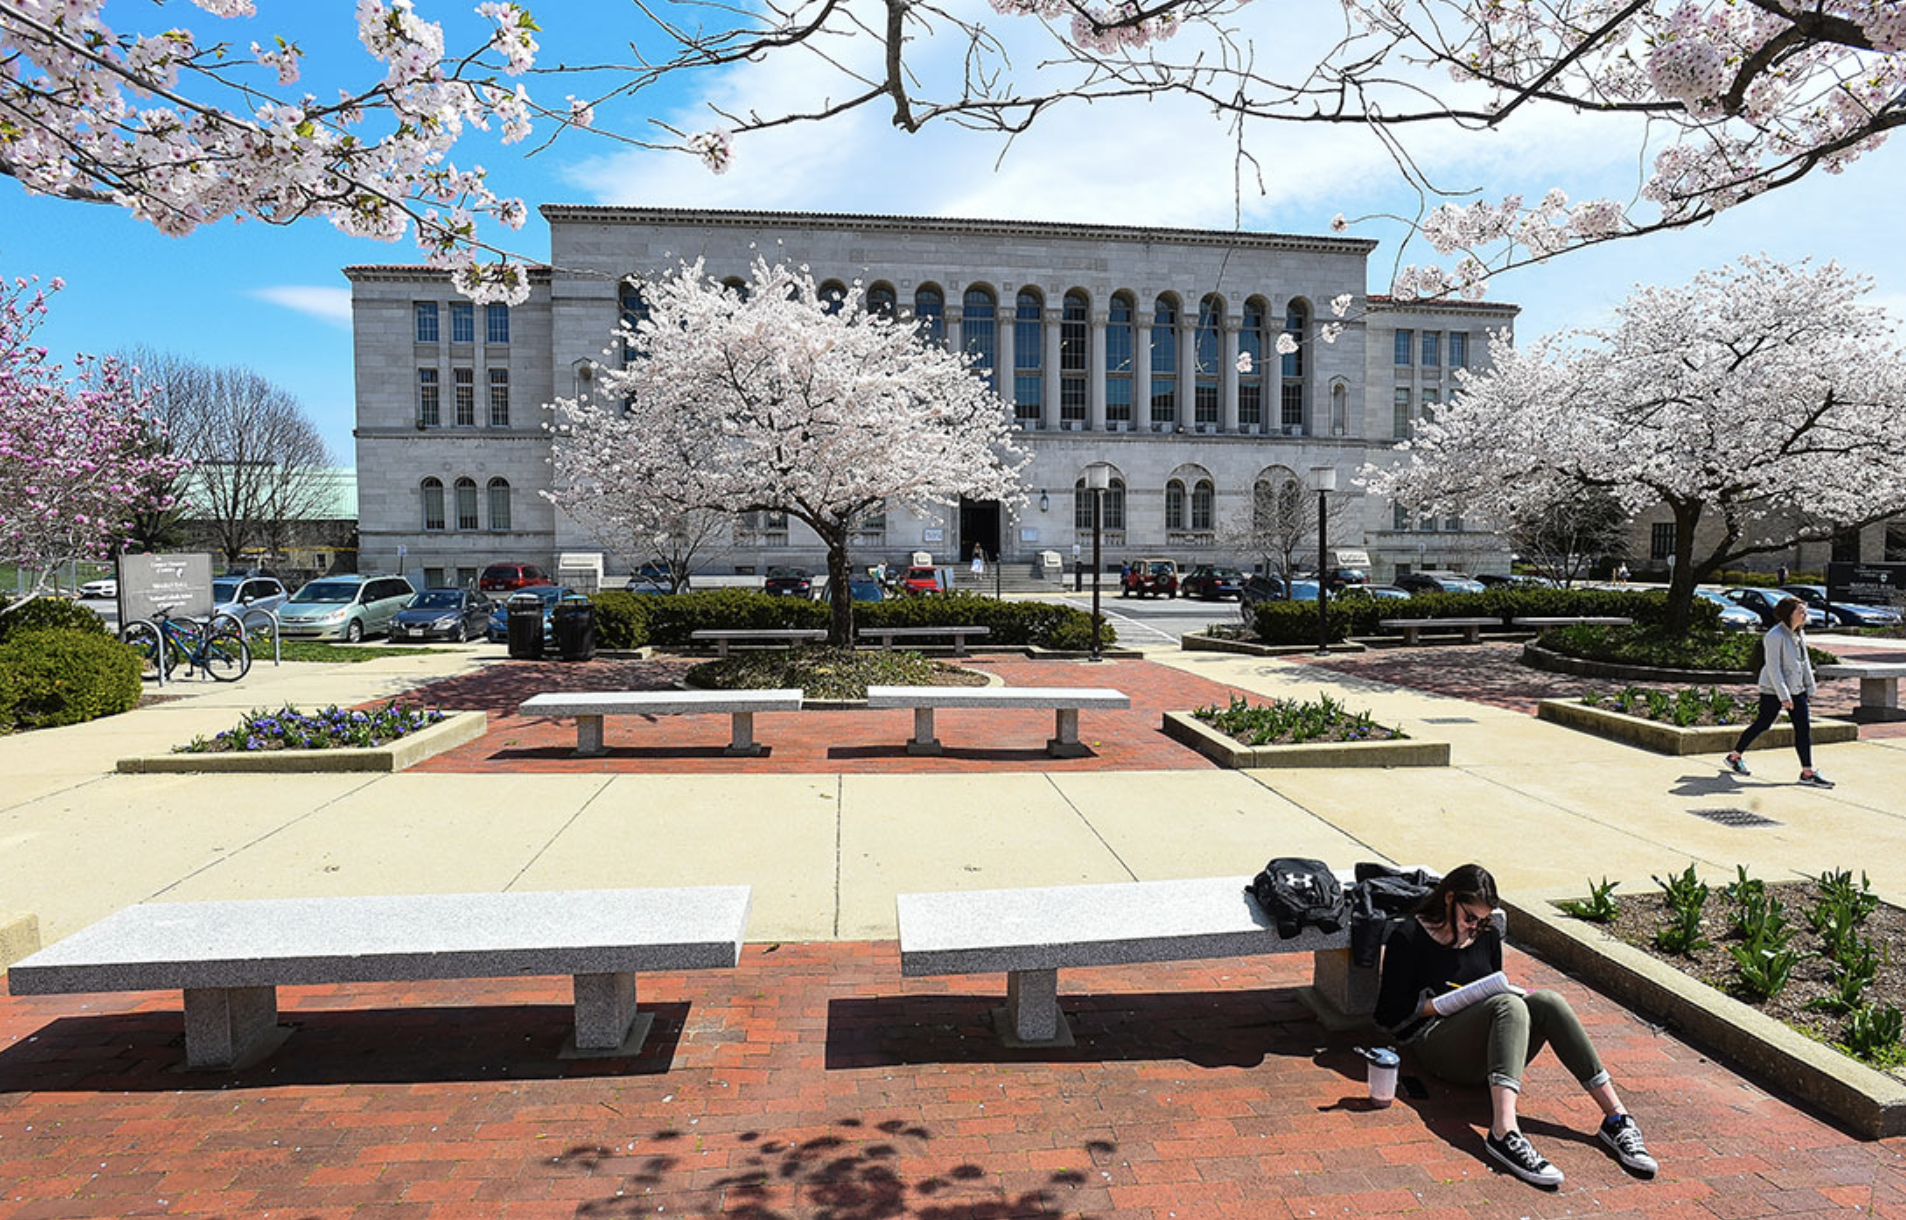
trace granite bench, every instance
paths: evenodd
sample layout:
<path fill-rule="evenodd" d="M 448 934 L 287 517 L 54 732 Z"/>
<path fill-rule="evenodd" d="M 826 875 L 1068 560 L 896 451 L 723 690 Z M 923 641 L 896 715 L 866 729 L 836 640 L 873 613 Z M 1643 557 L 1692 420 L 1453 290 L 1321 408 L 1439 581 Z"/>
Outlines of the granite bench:
<path fill-rule="evenodd" d="M 1870 663 L 1844 662 L 1817 667 L 1815 675 L 1820 678 L 1857 678 L 1860 682 L 1860 702 L 1854 710 L 1854 719 L 1887 720 L 1906 718 L 1900 711 L 1898 683 L 1906 674 L 1906 663 Z"/>
<path fill-rule="evenodd" d="M 1247 891 L 1250 877 L 1212 878 L 1001 890 L 900 894 L 897 903 L 902 974 L 907 977 L 1006 972 L 1006 1004 L 993 1012 L 995 1028 L 1007 1046 L 1071 1046 L 1073 1039 L 1056 993 L 1059 969 L 1299 952 L 1313 953 L 1313 983 L 1299 994 L 1329 1028 L 1347 1028 L 1363 1023 L 1375 1008 L 1377 969 L 1352 964 L 1348 923 L 1334 933 L 1306 926 L 1293 938 L 1283 939 Z"/>
<path fill-rule="evenodd" d="M 145 903 L 127 907 L 16 963 L 6 974 L 12 995 L 34 995 L 182 989 L 187 1065 L 199 1069 L 238 1069 L 269 1054 L 288 1034 L 277 1025 L 276 986 L 573 974 L 575 1031 L 563 1054 L 574 1057 L 634 1055 L 648 1031 L 652 1015 L 636 1011 L 635 972 L 733 968 L 738 960 L 752 895 L 746 886 Z"/>
<path fill-rule="evenodd" d="M 750 757 L 762 755 L 764 748 L 753 737 L 753 716 L 760 712 L 800 711 L 804 692 L 798 689 L 707 691 L 601 692 L 552 693 L 534 696 L 518 706 L 519 716 L 573 717 L 577 720 L 578 758 L 604 755 L 604 718 L 623 715 L 728 714 L 732 717 L 731 743 L 723 750 L 727 756 Z"/>
<path fill-rule="evenodd" d="M 1480 628 L 1501 626 L 1501 618 L 1492 616 L 1474 617 L 1424 618 L 1390 618 L 1380 620 L 1378 626 L 1385 630 L 1400 630 L 1404 632 L 1406 644 L 1411 645 L 1418 643 L 1419 632 L 1424 629 L 1447 628 L 1462 628 L 1466 643 L 1480 643 Z"/>
<path fill-rule="evenodd" d="M 1522 616 L 1511 619 L 1512 626 L 1542 629 L 1565 626 L 1590 625 L 1627 626 L 1633 624 L 1633 618 L 1624 616 Z"/>
<path fill-rule="evenodd" d="M 952 636 L 954 643 L 954 656 L 966 656 L 966 640 L 970 637 L 983 637 L 990 634 L 990 628 L 983 626 L 916 626 L 890 627 L 889 626 L 861 628 L 858 633 L 861 638 L 879 640 L 883 649 L 891 649 L 895 638 L 908 639 L 943 636 Z"/>
<path fill-rule="evenodd" d="M 704 629 L 691 631 L 691 641 L 715 644 L 718 657 L 729 657 L 731 643 L 767 646 L 782 645 L 795 645 L 805 642 L 817 642 L 827 639 L 827 631 L 820 629 L 788 629 Z"/>
<path fill-rule="evenodd" d="M 943 748 L 935 736 L 934 717 L 936 709 L 1052 709 L 1055 713 L 1054 737 L 1046 743 L 1048 755 L 1057 758 L 1082 757 L 1091 753 L 1078 738 L 1078 715 L 1082 709 L 1127 709 L 1131 702 L 1123 692 L 1105 688 L 1019 687 L 868 686 L 867 708 L 914 710 L 914 732 L 906 747 L 910 755 L 939 755 Z"/>

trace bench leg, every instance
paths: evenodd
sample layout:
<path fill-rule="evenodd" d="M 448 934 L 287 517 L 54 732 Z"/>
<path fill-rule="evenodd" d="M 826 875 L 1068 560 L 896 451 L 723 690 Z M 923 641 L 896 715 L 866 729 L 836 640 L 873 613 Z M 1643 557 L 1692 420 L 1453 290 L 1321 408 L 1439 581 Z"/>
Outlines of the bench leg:
<path fill-rule="evenodd" d="M 1413 626 L 1404 628 L 1406 646 L 1415 646 L 1418 642 L 1418 635 L 1419 629 Z"/>
<path fill-rule="evenodd" d="M 1898 709 L 1898 678 L 1861 678 L 1860 683 L 1860 705 L 1867 708 L 1884 709 Z"/>
<path fill-rule="evenodd" d="M 283 1039 L 277 1023 L 275 986 L 220 988 L 187 988 L 183 990 L 187 1065 L 191 1069 L 234 1070 L 260 1057 Z"/>
<path fill-rule="evenodd" d="M 1360 967 L 1354 964 L 1349 949 L 1316 951 L 1313 956 L 1313 984 L 1300 990 L 1299 995 L 1326 1029 L 1337 1030 L 1361 1028 L 1369 1024 L 1376 1003 L 1379 975 L 1376 966 Z"/>
<path fill-rule="evenodd" d="M 995 1026 L 1003 1043 L 1009 1046 L 1074 1046 L 1073 1035 L 1057 1000 L 1057 969 L 1010 971 L 1007 982 L 1007 1003 L 994 1013 Z"/>
<path fill-rule="evenodd" d="M 965 643 L 966 636 L 961 633 L 953 633 L 954 646 L 953 655 L 957 657 L 963 657 L 967 655 Z"/>
<path fill-rule="evenodd" d="M 716 641 L 717 654 L 718 658 L 725 658 L 729 656 L 729 642 L 725 637 Z"/>
<path fill-rule="evenodd" d="M 1054 737 L 1046 743 L 1049 756 L 1057 758 L 1085 757 L 1091 753 L 1080 741 L 1078 734 L 1079 709 L 1055 709 L 1055 724 Z"/>
<path fill-rule="evenodd" d="M 940 755 L 943 751 L 942 746 L 935 736 L 934 709 L 930 707 L 919 707 L 914 709 L 914 728 L 913 737 L 908 742 L 906 748 L 909 755 Z"/>
<path fill-rule="evenodd" d="M 1464 628 L 1465 638 L 1465 642 L 1471 644 L 1476 644 L 1480 643 L 1480 627 L 1473 625 L 1468 625 Z"/>
<path fill-rule="evenodd" d="M 572 1042 L 563 1049 L 562 1056 L 568 1058 L 631 1056 L 638 1054 L 652 1023 L 652 1014 L 637 1012 L 635 975 L 627 972 L 576 974 L 573 979 L 575 1031 Z"/>
<path fill-rule="evenodd" d="M 766 750 L 753 739 L 753 712 L 733 712 L 731 742 L 724 751 L 724 755 L 738 757 L 756 757 L 764 754 Z"/>
<path fill-rule="evenodd" d="M 591 757 L 603 755 L 606 751 L 604 743 L 604 718 L 599 715 L 577 716 L 577 726 L 578 740 L 576 752 L 577 757 Z"/>

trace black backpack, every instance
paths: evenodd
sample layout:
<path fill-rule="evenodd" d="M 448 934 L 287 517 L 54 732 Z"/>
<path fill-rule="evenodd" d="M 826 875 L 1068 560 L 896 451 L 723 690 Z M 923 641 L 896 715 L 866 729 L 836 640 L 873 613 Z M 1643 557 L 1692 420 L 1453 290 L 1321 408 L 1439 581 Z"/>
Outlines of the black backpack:
<path fill-rule="evenodd" d="M 1353 964 L 1366 967 L 1378 965 L 1382 947 L 1389 935 L 1428 895 L 1440 877 L 1423 869 L 1399 869 L 1373 862 L 1360 862 L 1355 867 L 1356 881 L 1347 897 L 1351 935 L 1351 952 Z"/>
<path fill-rule="evenodd" d="M 1333 933 L 1343 926 L 1347 913 L 1345 897 L 1341 884 L 1327 864 L 1314 858 L 1274 857 L 1253 880 L 1249 890 L 1263 911 L 1274 923 L 1280 936 L 1287 939 L 1294 937 L 1307 925 Z"/>

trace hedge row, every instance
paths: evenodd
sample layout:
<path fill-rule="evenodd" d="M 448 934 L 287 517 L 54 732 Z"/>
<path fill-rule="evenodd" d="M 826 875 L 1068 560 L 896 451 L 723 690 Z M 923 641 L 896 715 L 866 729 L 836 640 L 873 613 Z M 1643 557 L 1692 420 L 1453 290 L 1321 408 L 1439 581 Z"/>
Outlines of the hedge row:
<path fill-rule="evenodd" d="M 1480 593 L 1421 594 L 1407 599 L 1333 599 L 1326 609 L 1330 639 L 1380 634 L 1379 620 L 1397 618 L 1497 617 L 1507 628 L 1511 619 L 1524 616 L 1619 616 L 1632 618 L 1638 625 L 1664 622 L 1667 614 L 1667 595 L 1659 590 L 1615 591 L 1495 587 Z M 1277 601 L 1261 603 L 1256 607 L 1255 628 L 1259 641 L 1274 644 L 1303 644 L 1317 640 L 1317 608 L 1314 601 Z M 1699 597 L 1694 601 L 1691 624 L 1696 629 L 1717 625 L 1720 606 Z"/>
<path fill-rule="evenodd" d="M 644 645 L 687 646 L 696 630 L 801 628 L 826 630 L 832 613 L 828 603 L 739 589 L 713 589 L 670 596 L 612 591 L 595 594 L 597 643 L 604 648 L 632 648 Z M 990 629 L 986 643 L 1012 646 L 1029 644 L 1058 649 L 1090 648 L 1091 615 L 1069 606 L 1027 601 L 1000 601 L 971 594 L 957 593 L 855 605 L 855 626 L 984 626 Z M 1107 647 L 1117 639 L 1113 627 L 1105 623 L 1100 642 Z"/>
<path fill-rule="evenodd" d="M 42 596 L 35 599 L 0 617 L 0 644 L 19 633 L 54 629 L 73 630 L 102 635 L 108 634 L 103 620 L 93 611 L 80 603 L 60 598 Z"/>
<path fill-rule="evenodd" d="M 103 629 L 52 628 L 37 630 L 13 630 L 0 646 L 0 730 L 31 729 L 76 723 L 129 710 L 140 698 L 142 661 L 137 652 L 106 634 Z"/>

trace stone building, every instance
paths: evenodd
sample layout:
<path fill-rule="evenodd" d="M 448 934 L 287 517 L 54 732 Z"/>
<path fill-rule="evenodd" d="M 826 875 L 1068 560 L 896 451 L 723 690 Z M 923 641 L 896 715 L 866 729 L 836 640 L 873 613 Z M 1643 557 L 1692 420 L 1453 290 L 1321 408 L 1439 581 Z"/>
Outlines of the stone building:
<path fill-rule="evenodd" d="M 1330 545 L 1367 551 L 1379 580 L 1416 568 L 1507 569 L 1507 553 L 1494 535 L 1415 515 L 1362 495 L 1353 476 L 1456 391 L 1455 370 L 1487 360 L 1489 333 L 1512 329 L 1516 307 L 1493 303 L 1404 303 L 1364 294 L 1372 242 L 1362 239 L 1018 221 L 547 205 L 552 258 L 532 271 L 530 299 L 514 307 L 474 305 L 457 297 L 445 274 L 414 266 L 350 266 L 355 334 L 361 568 L 418 571 L 431 582 L 465 580 L 492 559 L 552 563 L 561 552 L 606 552 L 611 574 L 646 559 L 639 549 L 591 537 L 542 497 L 550 479 L 543 403 L 586 394 L 620 312 L 640 306 L 625 276 L 659 274 L 700 257 L 713 277 L 740 281 L 757 255 L 808 265 L 825 293 L 865 292 L 869 304 L 915 315 L 940 343 L 976 354 L 1000 396 L 1011 402 L 1031 460 L 1023 505 L 969 502 L 923 518 L 895 512 L 869 521 L 856 540 L 854 563 L 900 562 L 920 550 L 942 563 L 965 562 L 977 548 L 1011 566 L 1035 564 L 1041 552 L 1090 556 L 1090 516 L 1080 472 L 1099 460 L 1114 467 L 1102 537 L 1107 567 L 1141 555 L 1253 565 L 1236 535 L 1247 528 L 1260 485 L 1301 495 L 1317 468 L 1334 469 Z M 741 522 L 714 570 L 757 573 L 773 563 L 819 566 L 824 551 L 799 523 L 768 516 Z M 1334 343 L 1321 341 L 1342 296 L 1352 300 Z M 1299 340 L 1294 355 L 1275 354 L 1281 332 Z"/>

